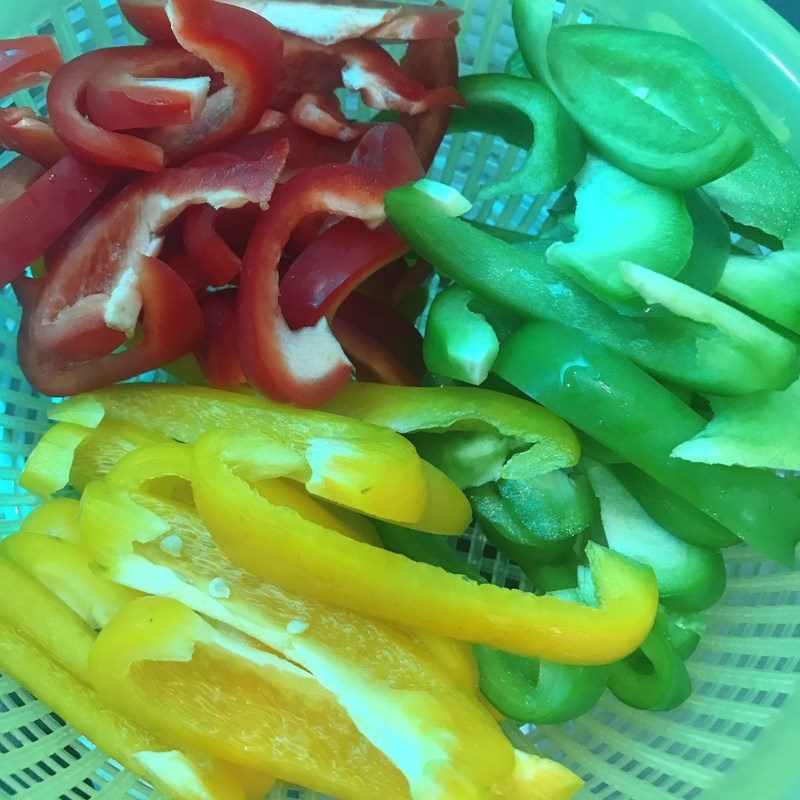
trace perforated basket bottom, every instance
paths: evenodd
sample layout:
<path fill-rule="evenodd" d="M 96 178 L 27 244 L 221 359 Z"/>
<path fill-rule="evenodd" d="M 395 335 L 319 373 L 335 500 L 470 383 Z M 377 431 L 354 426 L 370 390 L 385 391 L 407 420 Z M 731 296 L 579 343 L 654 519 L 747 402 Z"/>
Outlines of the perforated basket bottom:
<path fill-rule="evenodd" d="M 608 800 L 694 800 L 734 764 L 744 758 L 761 732 L 775 723 L 788 697 L 800 688 L 800 615 L 798 611 L 799 574 L 760 561 L 743 546 L 726 552 L 730 581 L 724 599 L 708 614 L 709 630 L 689 665 L 694 685 L 694 695 L 678 711 L 658 715 L 633 711 L 607 695 L 593 712 L 568 725 L 518 729 L 507 724 L 509 735 L 521 746 L 536 745 L 543 754 L 560 760 L 587 779 L 581 797 Z M 28 800 L 75 800 L 158 797 L 152 790 L 113 763 L 11 679 L 0 675 L 0 795 Z M 12 532 L 37 501 L 18 486 L 18 476 L 26 457 L 47 425 L 46 413 L 51 401 L 32 392 L 16 362 L 15 337 L 19 313 L 11 293 L 0 294 L 0 419 L 4 429 L 0 445 L 0 537 Z M 69 58 L 83 50 L 125 42 L 132 36 L 113 0 L 40 0 L 30 4 L 41 8 L 39 32 L 55 33 Z M 491 137 L 469 135 L 447 138 L 434 167 L 433 177 L 451 184 L 471 198 L 482 182 L 516 168 L 520 152 Z M 460 42 L 463 72 L 501 71 L 514 46 L 509 0 L 465 1 Z M 476 206 L 472 214 L 478 219 L 522 230 L 536 229 L 549 198 L 517 197 Z M 458 543 L 491 581 L 501 585 L 527 587 L 519 571 L 476 534 Z M 578 1 L 558 4 L 564 22 L 591 22 L 595 17 Z M 269 797 L 311 800 L 320 796 L 281 784 Z M 15 99 L 41 108 L 43 92 L 38 90 Z M 165 379 L 155 372 L 142 380 Z M 33 32 L 15 29 L 13 36 Z"/>

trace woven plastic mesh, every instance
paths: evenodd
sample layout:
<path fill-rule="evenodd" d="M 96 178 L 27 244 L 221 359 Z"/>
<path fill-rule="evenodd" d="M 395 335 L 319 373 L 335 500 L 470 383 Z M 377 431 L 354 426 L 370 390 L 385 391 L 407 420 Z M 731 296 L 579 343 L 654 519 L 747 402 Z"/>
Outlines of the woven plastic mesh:
<path fill-rule="evenodd" d="M 607 695 L 593 712 L 571 724 L 509 731 L 535 742 L 542 753 L 565 763 L 587 780 L 581 797 L 608 800 L 698 799 L 736 762 L 746 758 L 756 739 L 779 719 L 786 700 L 800 689 L 799 575 L 761 561 L 743 546 L 726 552 L 730 580 L 725 598 L 708 613 L 709 629 L 690 664 L 694 695 L 675 713 L 655 714 L 633 711 Z M 0 674 L 0 795 L 33 800 L 75 800 L 159 797 L 156 793 L 114 764 L 14 681 Z M 46 414 L 51 401 L 32 392 L 17 364 L 15 342 L 19 311 L 10 292 L 0 295 L 0 503 L 0 537 L 11 532 L 38 501 L 19 487 L 18 478 L 24 460 L 48 424 Z M 21 0 L 0 0 L 20 5 L 20 14 L 34 21 L 35 32 L 55 34 L 68 58 L 95 47 L 136 41 L 113 0 L 26 0 L 24 13 Z M 460 48 L 463 72 L 501 71 L 514 46 L 509 0 L 464 0 Z M 485 180 L 514 169 L 521 153 L 492 137 L 469 134 L 447 138 L 433 170 L 433 177 L 455 186 L 470 198 Z M 475 206 L 476 218 L 523 230 L 535 229 L 550 198 L 515 197 Z M 524 577 L 476 533 L 458 543 L 488 578 L 498 584 L 527 589 Z M 583 1 L 556 3 L 562 22 L 595 22 Z M 280 784 L 269 797 L 315 800 L 320 796 Z M 40 88 L 13 99 L 17 102 L 42 106 L 45 93 Z M 595 3 L 611 14 L 612 0 Z M 0 35 L 21 35 L 34 30 L 13 30 Z"/>

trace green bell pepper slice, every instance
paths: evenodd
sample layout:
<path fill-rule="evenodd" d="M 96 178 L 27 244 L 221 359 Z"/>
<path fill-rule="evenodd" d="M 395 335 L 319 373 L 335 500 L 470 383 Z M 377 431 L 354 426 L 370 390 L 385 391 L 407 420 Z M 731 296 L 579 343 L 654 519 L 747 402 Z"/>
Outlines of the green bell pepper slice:
<path fill-rule="evenodd" d="M 652 631 L 640 648 L 632 654 L 611 666 L 608 687 L 619 700 L 632 707 L 640 710 L 661 711 L 671 710 L 682 704 L 691 694 L 692 684 L 682 656 L 670 639 L 668 626 L 664 612 L 660 610 Z"/>
<path fill-rule="evenodd" d="M 498 73 L 472 75 L 460 78 L 457 86 L 467 104 L 465 108 L 453 109 L 449 131 L 454 133 L 481 132 L 499 136 L 509 143 L 526 150 L 527 155 L 522 165 L 505 178 L 483 185 L 478 193 L 478 199 L 485 200 L 501 195 L 550 193 L 566 185 L 580 169 L 586 156 L 586 147 L 580 130 L 550 90 L 537 81 L 527 78 Z"/>
<path fill-rule="evenodd" d="M 664 614 L 666 621 L 669 639 L 676 650 L 684 661 L 688 660 L 698 647 L 702 636 L 706 630 L 706 622 L 700 614 L 680 614 L 664 609 Z"/>
<path fill-rule="evenodd" d="M 732 95 L 739 98 L 740 106 L 746 104 L 722 66 L 696 44 L 675 36 L 619 27 L 574 25 L 554 28 L 551 0 L 514 0 L 513 23 L 523 58 L 531 74 L 542 79 L 563 103 L 595 148 L 605 157 L 630 174 L 647 183 L 685 189 L 704 185 L 740 166 L 752 152 L 752 144 L 738 124 L 737 115 L 719 109 L 720 99 Z"/>
<path fill-rule="evenodd" d="M 718 289 L 720 295 L 781 325 L 800 336 L 800 250 L 781 250 L 760 258 L 737 255 L 731 256 L 725 267 Z"/>
<path fill-rule="evenodd" d="M 499 351 L 499 341 L 495 330 L 485 317 L 469 307 L 474 297 L 468 290 L 453 285 L 437 295 L 430 308 L 427 320 L 423 345 L 423 356 L 427 369 L 434 373 L 476 386 L 482 385 L 488 375 Z"/>
<path fill-rule="evenodd" d="M 684 199 L 693 224 L 693 238 L 692 249 L 687 264 L 676 277 L 677 280 L 705 294 L 714 294 L 721 281 L 729 256 L 730 244 L 730 231 L 724 217 L 716 206 L 703 191 L 685 192 Z"/>
<path fill-rule="evenodd" d="M 694 546 L 679 539 L 653 521 L 607 467 L 592 463 L 588 469 L 588 477 L 600 503 L 600 514 L 607 543 L 610 548 L 651 567 L 656 575 L 661 603 L 667 608 L 680 612 L 694 612 L 709 608 L 721 598 L 726 586 L 726 575 L 724 562 L 719 552 Z"/>
<path fill-rule="evenodd" d="M 800 471 L 800 379 L 783 391 L 759 393 L 739 398 L 711 398 L 714 417 L 704 430 L 674 449 L 673 455 L 680 459 L 708 464 L 739 465 L 746 467 L 774 470 Z"/>
<path fill-rule="evenodd" d="M 509 57 L 505 65 L 504 70 L 507 74 L 521 77 L 530 78 L 532 77 L 521 52 L 517 47 Z"/>
<path fill-rule="evenodd" d="M 692 463 L 672 457 L 673 449 L 705 428 L 705 420 L 634 364 L 576 330 L 550 323 L 528 324 L 504 343 L 494 369 L 502 378 L 620 454 L 629 461 L 734 532 L 758 552 L 787 565 L 794 565 L 796 545 L 800 539 L 800 498 L 777 476 L 761 470 Z"/>
<path fill-rule="evenodd" d="M 669 276 L 675 276 L 687 265 L 694 241 L 692 220 L 681 194 L 671 189 L 645 184 L 595 156 L 590 156 L 577 179 L 575 223 L 578 231 L 572 242 L 555 242 L 547 252 L 548 261 L 553 265 L 574 275 L 601 297 L 615 300 L 632 298 L 636 293 L 620 274 L 619 263 L 625 261 L 632 261 Z"/>
<path fill-rule="evenodd" d="M 652 520 L 688 544 L 710 549 L 725 548 L 742 543 L 741 539 L 715 520 L 673 492 L 641 470 L 629 464 L 616 464 L 611 467 L 612 472 Z"/>
<path fill-rule="evenodd" d="M 750 339 L 728 329 L 673 316 L 648 318 L 622 316 L 597 297 L 548 264 L 545 257 L 548 242 L 523 246 L 508 244 L 449 214 L 446 205 L 413 184 L 388 192 L 385 197 L 386 214 L 411 247 L 439 271 L 466 288 L 525 317 L 560 321 L 586 332 L 654 374 L 707 393 L 726 394 L 746 394 L 761 390 L 783 388 L 796 377 L 797 349 L 783 339 L 767 350 L 755 352 Z"/>
<path fill-rule="evenodd" d="M 525 479 L 576 464 L 579 456 L 579 444 L 572 430 L 554 414 L 526 400 L 487 390 L 468 387 L 403 387 L 351 382 L 324 408 L 329 412 L 353 418 L 405 434 L 424 432 L 436 433 L 466 431 L 490 433 L 504 437 L 513 443 L 515 452 L 501 467 L 499 477 Z"/>

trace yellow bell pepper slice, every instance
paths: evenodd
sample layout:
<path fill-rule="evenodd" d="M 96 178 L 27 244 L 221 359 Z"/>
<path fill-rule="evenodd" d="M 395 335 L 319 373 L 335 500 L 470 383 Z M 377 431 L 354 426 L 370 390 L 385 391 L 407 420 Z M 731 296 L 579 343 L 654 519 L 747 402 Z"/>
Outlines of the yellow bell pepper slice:
<path fill-rule="evenodd" d="M 46 501 L 36 508 L 23 520 L 18 533 L 38 533 L 73 542 L 78 542 L 80 537 L 79 522 L 80 505 L 79 501 L 71 498 L 57 498 Z"/>
<path fill-rule="evenodd" d="M 434 660 L 405 634 L 371 619 L 291 594 L 256 577 L 231 563 L 217 546 L 194 510 L 144 493 L 129 492 L 107 483 L 92 483 L 82 497 L 81 527 L 84 540 L 105 568 L 109 579 L 150 594 L 173 598 L 201 614 L 235 628 L 309 671 L 340 703 L 364 736 L 404 774 L 415 800 L 432 800 L 477 797 L 478 788 L 501 782 L 513 769 L 513 750 L 485 708 L 454 685 Z M 163 547 L 165 541 L 180 542 L 179 550 Z M 176 465 L 175 474 L 182 475 L 186 465 Z"/>
<path fill-rule="evenodd" d="M 366 741 L 333 695 L 322 687 L 311 674 L 279 657 L 226 636 L 178 601 L 148 596 L 126 606 L 100 634 L 89 657 L 89 675 L 101 695 L 110 702 L 119 702 L 127 715 L 180 746 L 197 748 L 220 758 L 254 768 L 268 769 L 277 777 L 344 800 L 408 800 L 408 782 L 380 751 Z"/>
<path fill-rule="evenodd" d="M 587 664 L 613 663 L 636 649 L 651 630 L 658 604 L 658 593 L 653 571 L 591 542 L 586 548 L 598 603 L 595 607 L 474 582 L 429 565 L 351 540 L 303 519 L 289 509 L 273 506 L 237 474 L 279 475 L 298 468 L 292 452 L 262 436 L 237 436 L 213 431 L 199 438 L 192 451 L 192 482 L 197 509 L 218 544 L 234 562 L 269 581 L 304 596 L 342 606 L 411 629 L 418 629 L 474 643 L 483 643 L 510 652 L 564 663 Z"/>
<path fill-rule="evenodd" d="M 583 781 L 566 767 L 549 759 L 519 750 L 515 750 L 516 763 L 512 776 L 502 783 L 491 788 L 490 797 L 499 800 L 571 800 L 583 785 Z"/>
<path fill-rule="evenodd" d="M 396 433 L 345 417 L 283 405 L 261 398 L 207 388 L 163 385 L 133 384 L 88 393 L 71 398 L 55 407 L 49 414 L 52 419 L 95 428 L 104 418 L 129 422 L 158 431 L 178 441 L 191 443 L 208 430 L 221 429 L 240 432 L 258 432 L 278 439 L 294 453 L 306 456 L 308 464 L 301 478 L 311 494 L 355 509 L 363 513 L 403 524 L 417 522 L 422 516 L 428 501 L 422 463 L 411 444 Z"/>
<path fill-rule="evenodd" d="M 136 726 L 104 703 L 88 683 L 88 658 L 94 639 L 91 629 L 37 581 L 6 558 L 0 555 L 0 668 L 28 689 L 61 717 L 89 738 L 101 749 L 128 769 L 144 778 L 166 797 L 175 800 L 245 800 L 245 793 L 235 774 L 219 760 L 191 751 L 178 751 L 146 730 Z"/>
<path fill-rule="evenodd" d="M 29 456 L 19 478 L 20 486 L 33 494 L 46 498 L 69 483 L 70 472 L 75 451 L 83 439 L 91 432 L 91 428 L 71 423 L 59 423 L 47 430 Z"/>
<path fill-rule="evenodd" d="M 507 438 L 516 444 L 517 453 L 509 458 L 494 477 L 522 479 L 575 465 L 580 457 L 580 447 L 577 437 L 569 425 L 550 411 L 532 402 L 503 393 L 470 387 L 407 387 L 358 382 L 349 383 L 324 409 L 406 434 L 421 432 L 441 433 L 447 431 L 492 432 Z"/>

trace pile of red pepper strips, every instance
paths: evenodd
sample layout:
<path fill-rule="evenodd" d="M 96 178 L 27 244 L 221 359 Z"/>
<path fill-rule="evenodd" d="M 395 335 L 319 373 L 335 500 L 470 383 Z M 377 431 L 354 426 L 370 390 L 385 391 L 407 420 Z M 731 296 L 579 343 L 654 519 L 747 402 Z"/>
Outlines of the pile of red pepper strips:
<path fill-rule="evenodd" d="M 451 106 L 462 104 L 457 83 L 456 11 L 442 7 L 370 3 L 337 5 L 324 26 L 289 12 L 290 3 L 270 3 L 269 20 L 250 3 L 224 3 L 213 0 L 169 0 L 161 4 L 130 0 L 120 4 L 129 22 L 150 40 L 146 45 L 97 49 L 64 64 L 55 41 L 46 35 L 6 41 L 0 65 L 0 95 L 6 96 L 49 80 L 46 119 L 27 107 L 0 110 L 0 145 L 20 154 L 0 172 L 0 283 L 12 282 L 23 309 L 18 360 L 33 387 L 48 395 L 72 395 L 134 377 L 194 351 L 211 386 L 248 382 L 270 398 L 315 407 L 334 397 L 353 372 L 389 383 L 414 384 L 421 364 L 421 340 L 414 326 L 387 304 L 356 291 L 374 272 L 395 263 L 384 282 L 407 280 L 407 243 L 384 222 L 383 195 L 387 190 L 423 177 L 447 129 Z M 368 124 L 346 120 L 335 90 L 356 90 L 367 107 L 397 113 L 397 122 Z M 381 45 L 388 40 L 409 43 L 399 65 Z M 30 279 L 22 271 L 42 257 L 46 274 Z"/>

